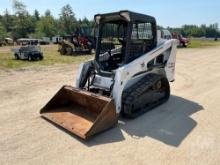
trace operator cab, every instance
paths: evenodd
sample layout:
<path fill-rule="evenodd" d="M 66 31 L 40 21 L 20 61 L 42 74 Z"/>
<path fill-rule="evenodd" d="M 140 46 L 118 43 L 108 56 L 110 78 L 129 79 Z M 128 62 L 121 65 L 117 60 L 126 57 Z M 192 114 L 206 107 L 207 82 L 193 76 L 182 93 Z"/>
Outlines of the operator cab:
<path fill-rule="evenodd" d="M 99 14 L 95 15 L 95 21 L 98 27 L 97 36 L 96 55 L 94 63 L 95 67 L 99 74 L 111 75 L 114 70 L 125 64 L 129 63 L 139 57 L 155 48 L 157 44 L 156 20 L 152 17 L 147 15 L 140 14 L 129 11 L 121 11 L 117 12 L 108 14 Z"/>

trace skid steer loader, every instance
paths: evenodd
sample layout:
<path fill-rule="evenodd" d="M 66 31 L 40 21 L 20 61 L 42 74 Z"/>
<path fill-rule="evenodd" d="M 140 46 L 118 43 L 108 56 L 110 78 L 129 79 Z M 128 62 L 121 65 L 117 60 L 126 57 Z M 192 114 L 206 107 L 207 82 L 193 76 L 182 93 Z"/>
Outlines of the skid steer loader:
<path fill-rule="evenodd" d="M 74 34 L 70 35 L 67 35 L 62 37 L 63 39 L 62 41 L 58 42 L 58 53 L 59 51 L 61 55 L 69 55 L 86 54 L 90 54 L 92 53 L 92 49 L 94 49 L 95 42 L 94 37 L 90 37 L 93 32 L 93 28 L 89 27 L 80 27 L 79 29 L 78 27 Z"/>
<path fill-rule="evenodd" d="M 177 41 L 173 39 L 170 40 L 158 39 L 157 34 L 156 22 L 155 18 L 150 16 L 136 13 L 129 11 L 122 11 L 113 13 L 95 15 L 95 20 L 98 30 L 96 50 L 96 54 L 94 60 L 86 62 L 80 65 L 75 87 L 67 86 L 63 86 L 58 92 L 46 105 L 40 112 L 44 118 L 58 125 L 84 139 L 88 138 L 95 134 L 110 128 L 116 125 L 118 116 L 121 114 L 126 117 L 134 118 L 167 101 L 170 95 L 170 89 L 169 82 L 174 81 L 175 64 Z"/>

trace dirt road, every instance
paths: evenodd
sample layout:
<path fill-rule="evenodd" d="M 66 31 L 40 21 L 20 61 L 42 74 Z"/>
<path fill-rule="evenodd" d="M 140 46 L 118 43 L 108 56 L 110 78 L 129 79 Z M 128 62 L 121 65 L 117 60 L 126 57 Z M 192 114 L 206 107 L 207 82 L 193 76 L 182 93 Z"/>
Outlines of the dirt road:
<path fill-rule="evenodd" d="M 117 127 L 99 135 L 87 142 L 81 140 L 62 131 L 39 117 L 39 109 L 49 100 L 62 85 L 67 84 L 72 85 L 76 74 L 76 66 L 61 66 L 33 69 L 25 69 L 5 71 L 0 71 L 0 164 L 78 164 L 82 165 L 87 164 L 97 165 L 118 164 L 148 164 L 153 165 L 162 164 L 187 165 L 191 164 L 208 165 L 220 165 L 220 65 L 220 47 L 212 47 L 214 48 L 196 49 L 179 49 L 177 57 L 176 80 L 171 86 L 172 90 L 172 95 L 170 99 L 167 103 L 140 117 L 134 120 L 130 120 L 120 119 L 119 123 Z"/>

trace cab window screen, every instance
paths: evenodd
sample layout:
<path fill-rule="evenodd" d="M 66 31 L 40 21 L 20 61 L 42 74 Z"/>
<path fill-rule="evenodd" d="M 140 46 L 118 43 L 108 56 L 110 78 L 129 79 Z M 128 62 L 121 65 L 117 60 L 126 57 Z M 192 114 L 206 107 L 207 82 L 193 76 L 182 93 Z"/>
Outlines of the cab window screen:
<path fill-rule="evenodd" d="M 149 40 L 153 39 L 152 24 L 150 23 L 135 23 L 133 24 L 132 33 L 132 40 Z"/>

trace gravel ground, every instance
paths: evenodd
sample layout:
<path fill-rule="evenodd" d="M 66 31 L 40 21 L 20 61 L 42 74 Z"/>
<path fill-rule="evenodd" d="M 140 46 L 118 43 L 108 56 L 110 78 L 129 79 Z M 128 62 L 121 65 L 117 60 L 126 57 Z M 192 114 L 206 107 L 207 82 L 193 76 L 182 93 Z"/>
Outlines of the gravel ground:
<path fill-rule="evenodd" d="M 172 95 L 170 99 L 167 103 L 140 117 L 134 120 L 128 120 L 120 118 L 118 126 L 97 136 L 86 142 L 64 132 L 41 118 L 38 112 L 44 105 L 59 89 L 63 84 L 72 85 L 77 71 L 77 66 L 71 65 L 58 66 L 10 70 L 4 70 L 0 71 L 0 164 L 78 164 L 82 165 L 87 164 L 97 165 L 120 164 L 148 164 L 155 165 L 160 164 L 187 165 L 191 164 L 206 165 L 220 165 L 220 102 L 220 47 L 211 47 L 213 48 L 193 49 L 179 49 L 177 57 L 176 77 L 176 81 L 171 84 Z"/>

